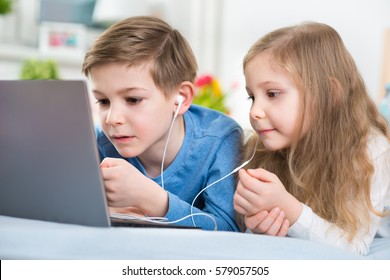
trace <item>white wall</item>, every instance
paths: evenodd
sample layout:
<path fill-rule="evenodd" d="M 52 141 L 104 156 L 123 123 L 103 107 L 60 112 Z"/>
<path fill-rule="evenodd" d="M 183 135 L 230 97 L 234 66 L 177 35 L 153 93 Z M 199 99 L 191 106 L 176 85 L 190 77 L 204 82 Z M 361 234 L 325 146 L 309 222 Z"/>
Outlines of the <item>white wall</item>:
<path fill-rule="evenodd" d="M 224 90 L 229 92 L 229 102 L 233 117 L 239 121 L 244 127 L 249 127 L 248 112 L 250 103 L 246 97 L 244 79 L 242 72 L 242 59 L 249 48 L 257 39 L 273 29 L 310 20 L 326 23 L 334 27 L 340 34 L 355 60 L 371 94 L 375 100 L 382 89 L 381 80 L 384 28 L 390 28 L 390 0 L 271 0 L 148 0 L 156 7 L 160 8 L 167 21 L 182 32 L 189 41 L 193 48 L 199 64 L 199 74 L 206 73 L 214 74 L 221 80 Z M 37 25 L 34 15 L 37 11 L 38 0 L 18 0 L 18 4 L 21 8 L 18 12 L 19 16 L 17 37 L 30 46 L 37 43 Z M 3 58 L 10 53 L 6 51 L 1 60 L 1 55 L 5 48 L 0 45 L 0 78 L 18 78 L 19 61 Z M 79 68 L 81 61 L 72 65 L 62 65 L 63 78 L 69 78 L 82 77 Z M 13 29 L 6 30 L 0 27 L 0 38 L 12 37 Z M 16 22 L 14 16 L 9 16 L 8 23 Z M 231 88 L 234 83 L 236 89 Z"/>
<path fill-rule="evenodd" d="M 218 73 L 226 88 L 235 80 L 239 85 L 239 89 L 232 94 L 230 104 L 234 104 L 232 114 L 243 126 L 250 127 L 247 115 L 250 103 L 246 101 L 245 85 L 242 70 L 242 59 L 249 48 L 258 38 L 272 30 L 283 26 L 295 24 L 308 20 L 321 22 L 331 25 L 339 32 L 351 54 L 354 58 L 359 69 L 373 98 L 376 99 L 380 91 L 380 84 L 383 48 L 383 34 L 385 28 L 390 28 L 390 0 L 379 0 L 375 1 L 367 0 L 279 0 L 268 1 L 264 0 L 223 0 L 223 11 L 220 62 Z"/>

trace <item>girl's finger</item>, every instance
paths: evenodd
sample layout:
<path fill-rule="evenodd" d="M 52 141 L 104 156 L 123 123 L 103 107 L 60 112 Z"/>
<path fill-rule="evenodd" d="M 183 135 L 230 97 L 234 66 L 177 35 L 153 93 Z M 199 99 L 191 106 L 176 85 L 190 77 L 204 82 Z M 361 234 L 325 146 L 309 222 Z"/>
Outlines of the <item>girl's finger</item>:
<path fill-rule="evenodd" d="M 281 227 L 277 235 L 278 236 L 284 237 L 288 235 L 287 234 L 289 229 L 290 224 L 288 219 L 284 219 Z"/>
<path fill-rule="evenodd" d="M 245 223 L 247 227 L 248 228 L 253 232 L 259 225 L 260 224 L 265 220 L 268 215 L 268 211 L 264 210 L 262 210 L 254 215 L 245 217 Z"/>
<path fill-rule="evenodd" d="M 263 182 L 275 182 L 279 181 L 278 177 L 273 173 L 261 168 L 256 168 L 258 169 L 248 169 L 247 172 L 250 176 L 255 178 Z"/>

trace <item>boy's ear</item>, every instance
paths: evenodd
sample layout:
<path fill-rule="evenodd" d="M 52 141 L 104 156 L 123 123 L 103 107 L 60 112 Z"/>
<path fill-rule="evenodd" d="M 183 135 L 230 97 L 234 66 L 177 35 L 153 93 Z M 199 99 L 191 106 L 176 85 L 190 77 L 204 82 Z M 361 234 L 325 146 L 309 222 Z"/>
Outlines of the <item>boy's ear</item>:
<path fill-rule="evenodd" d="M 180 95 L 182 99 L 182 102 L 179 110 L 178 115 L 181 115 L 185 113 L 189 108 L 192 103 L 194 97 L 195 91 L 195 87 L 191 82 L 185 81 L 186 82 L 182 82 L 178 89 L 178 95 Z M 178 106 L 178 102 L 175 102 L 175 106 L 174 111 L 176 111 Z"/>

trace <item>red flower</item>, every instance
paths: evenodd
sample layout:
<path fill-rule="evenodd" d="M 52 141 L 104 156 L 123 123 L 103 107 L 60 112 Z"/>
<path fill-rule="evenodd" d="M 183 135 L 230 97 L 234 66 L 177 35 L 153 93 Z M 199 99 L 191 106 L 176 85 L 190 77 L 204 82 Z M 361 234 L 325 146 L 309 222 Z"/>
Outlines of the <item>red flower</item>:
<path fill-rule="evenodd" d="M 195 86 L 198 87 L 202 87 L 207 85 L 211 85 L 213 80 L 213 77 L 210 75 L 206 75 L 208 74 L 204 75 L 203 75 L 197 78 L 197 80 L 195 82 Z"/>

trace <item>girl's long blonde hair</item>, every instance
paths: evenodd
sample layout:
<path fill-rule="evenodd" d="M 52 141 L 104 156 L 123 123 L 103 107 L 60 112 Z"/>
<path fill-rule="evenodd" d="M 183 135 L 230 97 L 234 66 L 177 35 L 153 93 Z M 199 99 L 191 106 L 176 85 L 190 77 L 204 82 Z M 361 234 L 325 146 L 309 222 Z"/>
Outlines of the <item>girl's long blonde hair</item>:
<path fill-rule="evenodd" d="M 352 57 L 347 50 L 339 34 L 329 26 L 321 23 L 308 22 L 276 30 L 259 39 L 249 50 L 243 61 L 244 72 L 247 64 L 260 53 L 266 50 L 270 52 L 274 60 L 290 73 L 302 95 L 301 128 L 304 120 L 309 121 L 310 129 L 303 137 L 295 139 L 291 147 L 278 151 L 267 151 L 260 143 L 255 156 L 248 168 L 264 168 L 276 174 L 289 192 L 302 202 L 311 207 L 316 214 L 330 222 L 344 229 L 351 240 L 362 227 L 368 229 L 370 218 L 370 212 L 379 213 L 373 209 L 370 198 L 370 188 L 374 167 L 367 150 L 368 138 L 373 129 L 389 138 L 386 122 L 381 116 L 369 95 Z M 246 144 L 246 159 L 251 156 L 258 135 L 253 135 Z"/>

